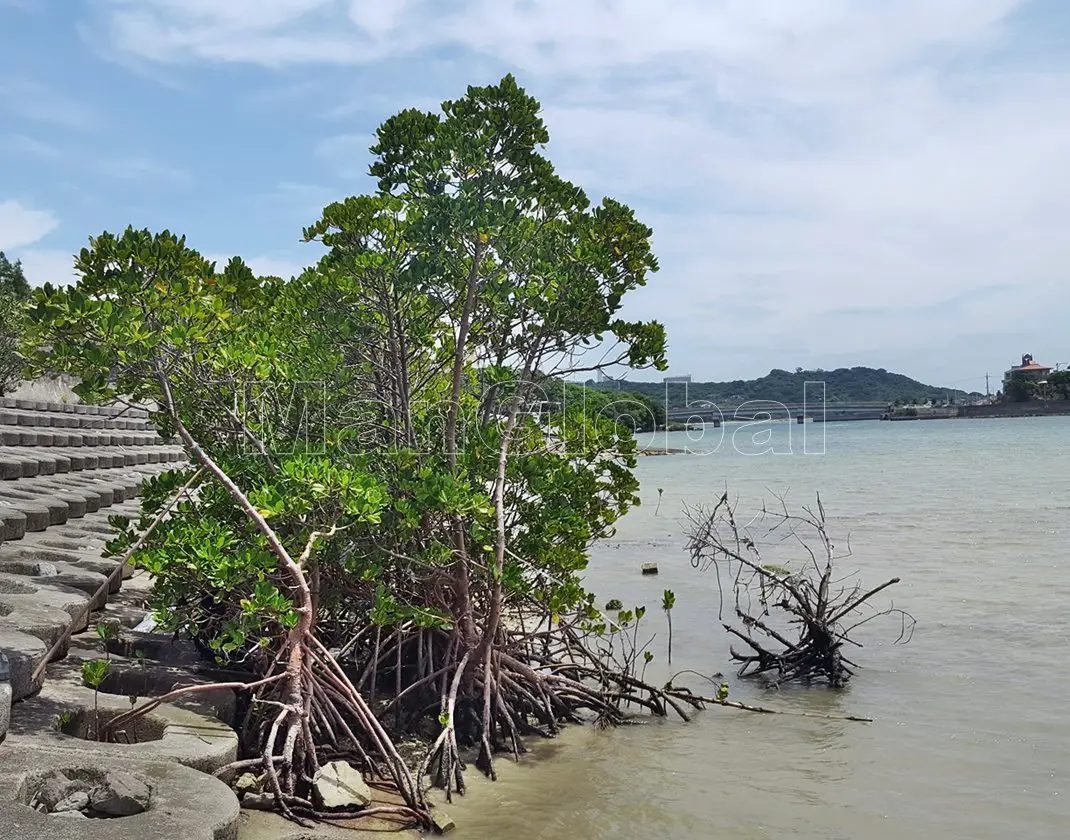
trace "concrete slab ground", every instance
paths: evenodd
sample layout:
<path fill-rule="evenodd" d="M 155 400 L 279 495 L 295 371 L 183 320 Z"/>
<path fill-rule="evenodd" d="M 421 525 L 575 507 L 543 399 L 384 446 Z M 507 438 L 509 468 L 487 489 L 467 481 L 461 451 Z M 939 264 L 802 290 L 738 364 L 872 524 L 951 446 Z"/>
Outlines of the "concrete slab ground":
<path fill-rule="evenodd" d="M 77 757 L 53 754 L 31 748 L 16 748 L 0 743 L 0 834 L 13 840 L 194 840 L 236 840 L 239 817 L 238 801 L 228 787 L 217 779 L 171 762 L 149 762 L 98 756 Z M 39 779 L 51 770 L 120 771 L 134 775 L 149 786 L 151 793 L 148 809 L 144 813 L 115 819 L 90 819 L 41 814 L 27 804 Z"/>
<path fill-rule="evenodd" d="M 50 670 L 48 679 L 37 695 L 17 705 L 10 725 L 5 745 L 15 749 L 34 750 L 56 756 L 68 755 L 69 760 L 89 762 L 98 758 L 119 761 L 173 761 L 208 774 L 236 760 L 239 739 L 234 731 L 212 715 L 164 703 L 152 712 L 148 726 L 161 730 L 159 739 L 130 744 L 112 744 L 86 740 L 60 732 L 57 722 L 61 715 L 91 711 L 96 707 L 103 711 L 129 711 L 130 705 L 126 696 L 99 693 L 95 698 L 92 689 L 59 678 Z"/>

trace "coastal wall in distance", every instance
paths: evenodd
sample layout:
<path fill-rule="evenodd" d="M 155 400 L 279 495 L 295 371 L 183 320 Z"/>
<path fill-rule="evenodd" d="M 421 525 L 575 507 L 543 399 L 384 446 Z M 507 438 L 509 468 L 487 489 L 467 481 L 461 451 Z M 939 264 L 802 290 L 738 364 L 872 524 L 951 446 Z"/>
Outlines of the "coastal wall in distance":
<path fill-rule="evenodd" d="M 1070 415 L 1070 400 L 1048 400 L 1046 401 L 1030 401 L 1015 403 L 1003 403 L 988 405 L 958 406 L 958 416 L 968 418 L 993 418 Z"/>

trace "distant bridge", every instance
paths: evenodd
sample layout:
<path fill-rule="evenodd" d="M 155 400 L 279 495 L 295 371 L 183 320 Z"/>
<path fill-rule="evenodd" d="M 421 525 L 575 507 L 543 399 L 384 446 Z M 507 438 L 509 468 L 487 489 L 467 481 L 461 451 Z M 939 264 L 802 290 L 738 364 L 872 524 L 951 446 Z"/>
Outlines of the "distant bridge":
<path fill-rule="evenodd" d="M 735 406 L 719 406 L 707 401 L 695 401 L 690 407 L 669 409 L 666 420 L 674 422 L 709 423 L 716 425 L 730 421 L 766 421 L 773 420 L 803 422 L 807 419 L 817 422 L 826 422 L 860 420 L 878 420 L 888 412 L 888 404 L 882 402 L 826 403 L 821 402 L 785 404 L 761 400 L 756 400 Z"/>

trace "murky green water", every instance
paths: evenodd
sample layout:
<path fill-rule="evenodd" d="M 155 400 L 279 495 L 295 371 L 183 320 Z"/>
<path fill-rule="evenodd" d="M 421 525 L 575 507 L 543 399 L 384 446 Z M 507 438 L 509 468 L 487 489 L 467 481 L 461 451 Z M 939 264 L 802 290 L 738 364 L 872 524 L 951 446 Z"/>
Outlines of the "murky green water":
<path fill-rule="evenodd" d="M 803 427 L 809 452 L 821 452 L 821 426 L 776 426 L 768 436 L 729 427 L 716 453 L 643 458 L 639 468 L 645 505 L 627 515 L 614 539 L 596 548 L 588 577 L 601 598 L 613 596 L 650 607 L 655 652 L 663 665 L 666 633 L 658 606 L 664 587 L 676 591 L 673 667 L 727 673 L 734 697 L 786 709 L 852 713 L 876 718 L 869 724 L 708 710 L 688 725 L 674 720 L 607 732 L 573 730 L 519 767 L 506 767 L 498 783 L 477 784 L 469 797 L 449 809 L 460 825 L 456 837 L 543 840 L 547 838 L 737 838 L 1046 840 L 1070 836 L 1070 417 L 1006 420 L 828 424 L 823 454 L 803 454 Z M 851 534 L 852 566 L 869 582 L 899 574 L 894 600 L 917 616 L 918 630 L 909 645 L 893 645 L 899 625 L 869 625 L 862 634 L 861 671 L 846 691 L 792 690 L 773 695 L 733 676 L 726 637 L 717 620 L 718 592 L 714 577 L 694 570 L 683 550 L 684 506 L 712 500 L 726 487 L 754 506 L 770 491 L 788 492 L 788 501 L 807 502 L 820 490 L 835 535 Z M 668 446 L 710 451 L 719 438 L 690 442 L 682 433 L 668 435 Z M 659 577 L 641 577 L 639 565 L 658 561 Z M 658 487 L 665 489 L 659 516 L 655 514 Z"/>

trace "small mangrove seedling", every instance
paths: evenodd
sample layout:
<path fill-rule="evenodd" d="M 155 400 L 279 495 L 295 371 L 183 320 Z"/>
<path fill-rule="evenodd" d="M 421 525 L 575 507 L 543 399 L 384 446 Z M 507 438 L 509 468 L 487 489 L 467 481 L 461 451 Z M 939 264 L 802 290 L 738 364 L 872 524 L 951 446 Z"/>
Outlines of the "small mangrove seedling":
<path fill-rule="evenodd" d="M 101 641 L 104 654 L 106 659 L 110 661 L 110 651 L 108 646 L 108 642 L 118 639 L 119 633 L 118 626 L 114 624 L 101 622 L 96 625 L 96 632 Z"/>
<path fill-rule="evenodd" d="M 672 625 L 671 612 L 675 604 L 675 595 L 673 591 L 666 589 L 663 593 L 662 608 L 665 612 L 668 624 L 668 650 L 667 654 L 668 664 L 671 665 L 672 647 Z"/>
<path fill-rule="evenodd" d="M 657 516 L 660 510 L 660 505 L 662 500 L 662 496 L 664 491 L 663 488 L 658 487 L 657 490 L 658 496 L 658 500 L 655 511 L 655 516 Z"/>
<path fill-rule="evenodd" d="M 93 737 L 86 740 L 100 740 L 99 706 L 98 701 L 99 689 L 110 671 L 111 664 L 109 660 L 95 659 L 82 663 L 81 674 L 84 682 L 94 690 L 94 728 Z"/>

